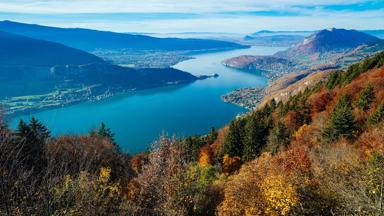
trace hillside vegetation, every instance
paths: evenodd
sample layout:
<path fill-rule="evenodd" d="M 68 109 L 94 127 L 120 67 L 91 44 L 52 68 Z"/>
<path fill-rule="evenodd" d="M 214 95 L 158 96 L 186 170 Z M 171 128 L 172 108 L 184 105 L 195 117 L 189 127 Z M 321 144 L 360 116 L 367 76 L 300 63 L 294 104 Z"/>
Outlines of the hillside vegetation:
<path fill-rule="evenodd" d="M 370 58 L 350 66 L 346 71 L 334 71 L 328 79 L 291 97 L 285 102 L 270 101 L 267 105 L 244 116 L 236 118 L 225 127 L 219 130 L 214 129 L 205 136 L 194 136 L 181 140 L 163 137 L 156 142 L 148 152 L 132 156 L 122 153 L 113 141 L 113 133 L 103 124 L 96 130 L 85 136 L 71 136 L 51 137 L 48 129 L 33 118 L 29 123 L 21 122 L 15 131 L 9 129 L 5 123 L 1 124 L 0 147 L 0 215 L 175 215 L 347 215 L 383 215 L 384 183 L 384 51 Z"/>

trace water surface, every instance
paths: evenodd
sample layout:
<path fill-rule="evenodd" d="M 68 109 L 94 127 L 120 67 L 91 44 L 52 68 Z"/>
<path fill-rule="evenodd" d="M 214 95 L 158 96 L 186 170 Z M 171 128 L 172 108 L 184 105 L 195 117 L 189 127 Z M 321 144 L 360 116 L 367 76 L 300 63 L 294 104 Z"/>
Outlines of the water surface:
<path fill-rule="evenodd" d="M 247 111 L 243 108 L 221 101 L 221 96 L 237 88 L 248 87 L 261 87 L 267 85 L 267 79 L 258 75 L 242 72 L 224 67 L 220 62 L 231 57 L 247 54 L 268 55 L 285 48 L 256 46 L 248 49 L 194 55 L 194 59 L 188 60 L 175 65 L 175 68 L 189 72 L 195 75 L 212 74 L 217 73 L 220 77 L 197 81 L 189 85 L 169 87 L 145 91 L 132 95 L 121 95 L 98 102 L 87 102 L 76 105 L 39 112 L 32 114 L 49 127 L 54 135 L 67 134 L 84 134 L 97 127 L 101 122 L 105 122 L 107 126 L 111 128 L 115 135 L 116 140 L 123 150 L 133 153 L 146 150 L 149 145 L 163 133 L 180 137 L 190 135 L 207 133 L 212 126 L 219 128 L 227 123 L 237 115 Z M 32 115 L 26 115 L 12 118 L 11 126 L 15 127 L 20 118 L 28 120 Z"/>

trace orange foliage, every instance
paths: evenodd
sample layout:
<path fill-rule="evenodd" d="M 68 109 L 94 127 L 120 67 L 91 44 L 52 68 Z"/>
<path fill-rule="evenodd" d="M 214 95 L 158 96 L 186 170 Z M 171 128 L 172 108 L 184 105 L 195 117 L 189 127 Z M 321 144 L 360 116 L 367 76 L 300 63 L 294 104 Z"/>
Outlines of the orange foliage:
<path fill-rule="evenodd" d="M 359 150 L 361 154 L 364 158 L 370 158 L 377 153 L 384 154 L 384 132 L 383 134 L 384 128 L 384 124 L 381 124 L 377 126 L 369 129 L 361 135 L 357 141 L 357 145 Z"/>
<path fill-rule="evenodd" d="M 332 92 L 323 88 L 320 92 L 313 94 L 310 98 L 311 103 L 312 107 L 312 115 L 323 111 L 326 110 L 326 107 L 331 100 L 332 100 L 333 96 Z"/>
<path fill-rule="evenodd" d="M 211 146 L 212 152 L 215 157 L 220 151 L 222 147 L 225 140 L 225 138 L 228 132 L 228 126 L 226 126 L 221 129 L 216 132 L 218 132 L 218 136 L 214 143 Z"/>
<path fill-rule="evenodd" d="M 132 170 L 136 172 L 137 173 L 139 173 L 141 170 L 144 163 L 145 155 L 143 154 L 137 154 L 133 156 L 131 160 L 131 166 Z"/>
<path fill-rule="evenodd" d="M 296 166 L 287 165 L 292 162 L 288 162 L 286 167 L 280 166 L 285 164 L 285 160 L 294 161 L 301 160 L 296 155 L 301 153 L 293 153 L 297 150 L 291 150 L 291 152 L 284 155 L 272 156 L 269 154 L 263 154 L 256 159 L 244 165 L 240 170 L 238 174 L 233 177 L 233 179 L 228 182 L 224 190 L 224 200 L 218 209 L 218 215 L 287 215 L 295 205 L 299 202 L 298 185 L 291 181 L 286 171 L 288 166 L 294 169 Z"/>
<path fill-rule="evenodd" d="M 303 124 L 295 133 L 294 132 L 292 139 L 292 143 L 299 145 L 305 145 L 309 147 L 312 147 L 315 143 L 313 129 L 312 125 Z"/>
<path fill-rule="evenodd" d="M 238 170 L 241 166 L 242 165 L 241 158 L 237 156 L 233 157 L 228 156 L 230 155 L 225 155 L 223 158 L 223 172 L 227 174 L 230 174 Z"/>
<path fill-rule="evenodd" d="M 212 160 L 213 155 L 211 147 L 209 145 L 205 145 L 200 149 L 199 156 L 199 165 L 204 166 L 211 165 L 213 161 Z"/>

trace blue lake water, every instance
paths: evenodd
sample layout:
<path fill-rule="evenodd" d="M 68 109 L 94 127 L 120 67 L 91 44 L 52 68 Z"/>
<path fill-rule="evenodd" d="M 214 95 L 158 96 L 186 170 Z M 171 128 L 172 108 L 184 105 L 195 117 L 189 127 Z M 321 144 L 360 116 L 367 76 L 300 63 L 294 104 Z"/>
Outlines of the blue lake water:
<path fill-rule="evenodd" d="M 218 128 L 226 124 L 237 115 L 247 111 L 242 108 L 222 101 L 221 96 L 237 88 L 248 87 L 261 87 L 267 85 L 267 79 L 260 76 L 227 68 L 222 65 L 221 61 L 228 58 L 246 54 L 261 55 L 269 55 L 285 48 L 256 46 L 248 49 L 193 55 L 194 59 L 182 62 L 173 67 L 189 72 L 195 75 L 212 74 L 217 73 L 220 77 L 197 81 L 189 85 L 169 87 L 144 91 L 131 95 L 122 95 L 98 102 L 87 102 L 76 105 L 39 112 L 32 114 L 49 127 L 53 135 L 68 134 L 84 134 L 97 127 L 103 121 L 116 134 L 115 139 L 123 150 L 133 153 L 146 150 L 149 145 L 163 133 L 180 137 L 190 135 L 207 133 L 212 126 Z M 20 118 L 28 120 L 32 115 L 25 115 L 12 118 L 11 127 L 15 127 Z"/>

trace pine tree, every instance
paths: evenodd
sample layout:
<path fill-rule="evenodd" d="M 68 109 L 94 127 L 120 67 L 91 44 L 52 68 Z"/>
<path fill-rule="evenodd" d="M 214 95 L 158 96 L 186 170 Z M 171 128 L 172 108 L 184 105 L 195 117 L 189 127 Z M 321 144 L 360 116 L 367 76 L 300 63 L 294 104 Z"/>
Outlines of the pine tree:
<path fill-rule="evenodd" d="M 330 121 L 330 125 L 325 129 L 324 135 L 330 140 L 335 140 L 341 137 L 344 137 L 349 139 L 353 137 L 353 133 L 355 128 L 355 119 L 353 114 L 352 109 L 350 98 L 348 95 L 343 95 L 340 99 L 337 105 L 335 106 L 331 115 Z"/>
<path fill-rule="evenodd" d="M 96 136 L 109 139 L 113 144 L 118 152 L 120 149 L 116 142 L 115 142 L 114 138 L 115 134 L 112 132 L 110 128 L 106 127 L 105 123 L 103 122 L 102 121 L 98 129 L 91 132 L 91 136 Z"/>
<path fill-rule="evenodd" d="M 384 118 L 384 102 L 383 100 L 375 111 L 368 119 L 368 123 L 371 124 L 376 124 L 383 120 Z"/>
<path fill-rule="evenodd" d="M 48 142 L 50 138 L 50 132 L 43 124 L 33 117 L 28 125 L 22 119 L 20 121 L 15 134 L 16 138 L 15 140 L 16 146 L 20 152 L 23 161 L 27 167 L 33 168 L 37 172 L 43 168 L 46 164 L 45 149 Z"/>
<path fill-rule="evenodd" d="M 242 156 L 243 149 L 244 145 L 243 143 L 245 119 L 237 119 L 237 120 L 233 120 L 229 125 L 229 130 L 224 142 L 224 149 L 223 153 L 228 155 L 232 157 L 235 156 Z"/>
<path fill-rule="evenodd" d="M 216 127 L 211 127 L 211 129 L 210 133 L 206 136 L 205 140 L 207 145 L 213 144 L 216 140 L 218 136 L 218 133 L 216 129 L 214 128 Z"/>
<path fill-rule="evenodd" d="M 375 100 L 375 95 L 373 86 L 370 84 L 364 88 L 360 93 L 360 95 L 356 103 L 356 106 L 364 111 L 367 111 L 370 107 L 371 103 Z"/>
<path fill-rule="evenodd" d="M 245 133 L 243 150 L 242 157 L 243 161 L 249 161 L 253 159 L 260 154 L 262 148 L 266 143 L 266 138 L 268 134 L 268 129 L 263 118 L 262 114 L 258 112 L 252 114 L 250 118 L 247 122 L 245 126 Z"/>
<path fill-rule="evenodd" d="M 110 128 L 107 128 L 104 122 L 102 122 L 98 130 L 97 131 L 97 135 L 103 137 L 110 139 L 112 141 L 114 141 L 114 137 L 115 135 L 111 130 Z"/>
<path fill-rule="evenodd" d="M 29 125 L 31 132 L 38 142 L 42 144 L 46 144 L 50 137 L 50 131 L 40 122 L 35 118 L 33 116 L 32 119 L 30 121 Z"/>

